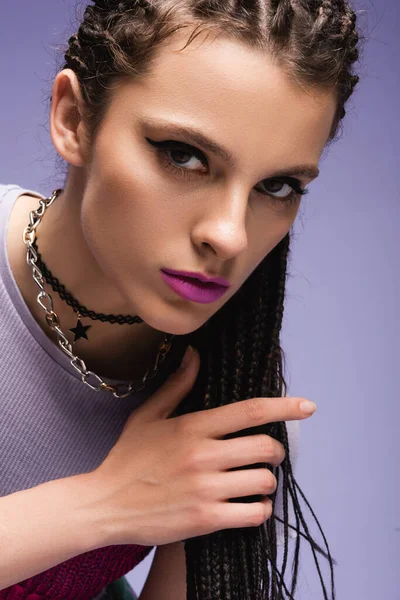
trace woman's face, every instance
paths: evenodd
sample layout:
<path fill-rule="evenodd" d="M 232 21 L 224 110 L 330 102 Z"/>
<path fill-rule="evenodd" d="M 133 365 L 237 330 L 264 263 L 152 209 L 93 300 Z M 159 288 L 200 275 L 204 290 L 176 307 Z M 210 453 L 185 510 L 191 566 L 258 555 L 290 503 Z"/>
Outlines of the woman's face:
<path fill-rule="evenodd" d="M 278 66 L 274 65 L 265 53 L 255 51 L 222 37 L 201 43 L 197 40 L 180 53 L 188 34 L 176 37 L 158 56 L 149 78 L 136 82 L 127 79 L 113 94 L 113 100 L 91 149 L 91 161 L 81 208 L 82 231 L 91 253 L 125 301 L 130 314 L 137 314 L 154 329 L 183 335 L 199 328 L 233 296 L 258 265 L 289 231 L 298 213 L 301 197 L 296 191 L 307 186 L 316 176 L 317 167 L 331 128 L 336 106 L 334 95 L 320 90 L 307 93 L 295 86 Z M 221 297 L 210 302 L 188 300 L 176 293 L 163 278 L 161 269 L 196 272 L 227 279 L 231 285 Z M 220 155 L 184 130 L 189 127 L 223 148 L 230 157 Z M 174 141 L 174 148 L 168 146 L 167 141 Z"/>

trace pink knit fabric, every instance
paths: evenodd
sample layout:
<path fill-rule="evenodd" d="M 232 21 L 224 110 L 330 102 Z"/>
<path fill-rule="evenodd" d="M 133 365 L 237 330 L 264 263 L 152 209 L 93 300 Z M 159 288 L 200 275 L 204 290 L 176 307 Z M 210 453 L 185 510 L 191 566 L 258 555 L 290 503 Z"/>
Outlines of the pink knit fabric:
<path fill-rule="evenodd" d="M 0 600 L 90 600 L 100 593 L 103 587 L 128 573 L 150 553 L 154 546 L 126 545 L 113 545 L 90 551 L 75 557 L 37 575 L 0 591 Z"/>

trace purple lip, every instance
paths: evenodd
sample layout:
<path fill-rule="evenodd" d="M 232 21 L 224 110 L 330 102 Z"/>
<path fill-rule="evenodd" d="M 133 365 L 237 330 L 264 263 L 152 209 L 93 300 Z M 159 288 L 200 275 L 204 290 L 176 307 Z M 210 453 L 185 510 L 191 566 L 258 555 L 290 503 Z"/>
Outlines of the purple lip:
<path fill-rule="evenodd" d="M 193 272 L 179 271 L 168 269 L 162 269 L 162 271 L 168 274 L 180 277 L 193 278 L 203 282 L 210 283 L 214 283 L 224 287 L 230 287 L 230 282 L 222 277 L 218 277 L 212 278 L 205 275 L 199 272 Z"/>
<path fill-rule="evenodd" d="M 221 298 L 228 290 L 228 286 L 223 286 L 213 282 L 209 283 L 203 282 L 187 276 L 180 276 L 166 272 L 165 270 L 161 270 L 161 274 L 164 280 L 181 298 L 202 304 L 206 304 L 214 302 Z"/>

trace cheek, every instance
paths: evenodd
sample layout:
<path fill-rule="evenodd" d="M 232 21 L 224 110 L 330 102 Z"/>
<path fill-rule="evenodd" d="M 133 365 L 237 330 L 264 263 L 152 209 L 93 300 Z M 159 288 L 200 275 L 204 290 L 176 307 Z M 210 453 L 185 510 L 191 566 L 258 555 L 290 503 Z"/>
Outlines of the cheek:
<path fill-rule="evenodd" d="M 176 247 L 188 231 L 187 213 L 174 199 L 160 192 L 153 180 L 149 186 L 134 174 L 127 178 L 119 174 L 96 183 L 93 187 L 88 187 L 82 207 L 82 226 L 85 238 L 98 263 L 108 272 L 114 271 L 117 263 L 121 272 L 130 272 L 154 261 L 160 261 L 174 253 Z M 178 265 L 181 256 L 176 258 Z"/>
<path fill-rule="evenodd" d="M 293 223 L 297 209 L 294 213 L 289 211 L 282 214 L 270 214 L 269 218 L 255 219 L 250 227 L 249 236 L 249 245 L 248 250 L 242 258 L 241 264 L 239 268 L 238 285 L 235 291 L 242 286 L 260 264 L 288 233 Z M 224 298 L 224 302 L 228 301 Z"/>
<path fill-rule="evenodd" d="M 292 226 L 299 207 L 291 208 L 270 210 L 266 213 L 256 216 L 250 225 L 248 237 L 249 241 L 249 250 L 247 258 L 249 266 L 252 270 L 264 259 L 287 234 Z"/>
<path fill-rule="evenodd" d="M 108 196 L 107 209 L 111 207 L 122 230 L 128 229 L 132 233 L 142 236 L 145 232 L 152 237 L 165 235 L 175 226 L 182 224 L 187 213 L 184 209 L 184 201 L 177 196 L 176 190 L 168 183 L 168 179 L 161 171 L 154 159 L 143 157 L 143 151 L 124 140 L 118 148 L 118 152 L 102 147 L 97 156 L 99 161 L 107 165 L 104 169 L 99 169 L 98 175 L 102 182 L 101 197 Z M 133 156 L 137 156 L 136 161 L 129 159 Z M 114 216 L 110 213 L 109 218 L 114 221 Z"/>

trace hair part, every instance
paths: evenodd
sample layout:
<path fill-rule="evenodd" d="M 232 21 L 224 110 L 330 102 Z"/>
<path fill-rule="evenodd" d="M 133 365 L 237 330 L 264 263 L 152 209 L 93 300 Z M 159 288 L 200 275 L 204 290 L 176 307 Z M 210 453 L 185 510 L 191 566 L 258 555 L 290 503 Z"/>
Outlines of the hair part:
<path fill-rule="evenodd" d="M 89 145 L 93 142 L 113 99 L 113 92 L 124 78 L 150 78 L 154 60 L 175 33 L 187 29 L 190 35 L 184 49 L 201 33 L 225 35 L 248 47 L 266 51 L 302 90 L 311 93 L 317 88 L 336 93 L 337 109 L 327 144 L 336 139 L 346 111 L 345 106 L 360 79 L 352 70 L 359 57 L 361 35 L 356 26 L 357 15 L 345 0 L 94 0 L 94 4 L 87 6 L 78 31 L 69 39 L 63 68 L 71 68 L 77 76 L 85 104 L 83 118 L 87 126 Z M 322 554 L 330 563 L 332 600 L 335 595 L 332 559 L 326 539 L 316 517 L 293 475 L 286 424 L 279 422 L 238 432 L 226 438 L 263 433 L 279 440 L 285 446 L 286 458 L 277 469 L 265 463 L 250 466 L 269 468 L 282 483 L 284 521 L 274 515 L 259 527 L 235 528 L 185 540 L 188 599 L 277 600 L 292 598 L 296 588 L 301 537 L 309 542 L 319 574 L 324 600 L 328 597 L 316 553 Z M 203 410 L 259 396 L 268 397 L 285 397 L 284 356 L 280 343 L 291 236 L 289 232 L 264 259 L 234 296 L 205 324 L 186 338 L 200 353 L 201 367 L 194 387 L 172 416 Z M 323 551 L 311 536 L 300 507 L 298 492 L 306 503 L 319 527 L 327 550 Z M 289 526 L 297 532 L 290 592 L 284 580 L 287 563 Z M 276 520 L 284 524 L 284 554 L 281 572 L 277 566 L 277 543 Z M 291 495 L 297 525 L 288 523 L 288 495 Z M 261 496 L 249 496 L 229 500 L 243 502 L 260 501 Z"/>

